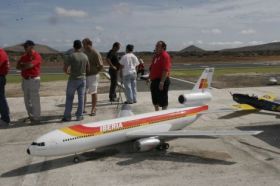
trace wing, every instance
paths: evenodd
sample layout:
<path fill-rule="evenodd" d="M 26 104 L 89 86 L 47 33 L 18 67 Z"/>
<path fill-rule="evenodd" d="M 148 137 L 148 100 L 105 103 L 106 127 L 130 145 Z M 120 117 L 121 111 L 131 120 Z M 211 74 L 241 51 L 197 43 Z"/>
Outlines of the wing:
<path fill-rule="evenodd" d="M 276 96 L 271 94 L 266 94 L 268 95 L 265 95 L 259 98 L 261 99 L 269 101 L 275 101 L 277 97 Z"/>
<path fill-rule="evenodd" d="M 250 135 L 256 135 L 262 132 L 263 131 L 247 131 L 229 130 L 219 131 L 215 130 L 211 131 L 206 131 L 188 130 L 182 130 L 178 131 L 158 132 L 148 132 L 144 131 L 138 132 L 132 132 L 125 135 L 130 138 L 140 138 L 158 136 L 156 137 L 173 138 L 203 138 L 212 137 L 231 136 Z"/>
<path fill-rule="evenodd" d="M 256 108 L 250 105 L 246 104 L 237 104 L 232 106 L 235 107 L 233 108 L 240 110 L 258 110 Z"/>

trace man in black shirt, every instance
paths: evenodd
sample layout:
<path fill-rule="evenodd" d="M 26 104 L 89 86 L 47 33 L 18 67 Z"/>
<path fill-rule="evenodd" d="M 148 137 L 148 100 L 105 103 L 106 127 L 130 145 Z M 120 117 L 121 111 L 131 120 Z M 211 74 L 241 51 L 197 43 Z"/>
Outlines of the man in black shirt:
<path fill-rule="evenodd" d="M 112 47 L 112 48 L 107 55 L 107 56 L 106 60 L 110 67 L 109 68 L 109 73 L 111 81 L 109 96 L 109 98 L 111 102 L 116 101 L 117 96 L 116 95 L 116 90 L 118 77 L 118 72 L 120 68 L 119 57 L 117 53 L 120 48 L 120 44 L 119 42 L 115 42 Z"/>

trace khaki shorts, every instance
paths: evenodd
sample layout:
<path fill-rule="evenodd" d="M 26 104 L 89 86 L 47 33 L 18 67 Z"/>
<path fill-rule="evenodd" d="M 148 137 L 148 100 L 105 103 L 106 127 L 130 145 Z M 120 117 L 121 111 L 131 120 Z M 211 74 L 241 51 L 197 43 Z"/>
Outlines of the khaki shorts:
<path fill-rule="evenodd" d="M 98 85 L 99 79 L 99 74 L 95 75 L 91 75 L 86 77 L 86 92 L 89 94 L 96 94 L 97 92 Z"/>

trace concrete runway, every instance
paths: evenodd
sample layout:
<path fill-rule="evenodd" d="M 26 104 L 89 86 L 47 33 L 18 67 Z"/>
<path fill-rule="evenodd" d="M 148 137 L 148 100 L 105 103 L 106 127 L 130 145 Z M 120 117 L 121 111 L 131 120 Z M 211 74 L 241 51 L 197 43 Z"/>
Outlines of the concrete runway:
<path fill-rule="evenodd" d="M 113 148 L 102 151 L 92 151 L 81 154 L 81 162 L 77 164 L 72 163 L 73 156 L 67 156 L 46 158 L 29 156 L 26 152 L 27 146 L 35 139 L 45 133 L 58 128 L 73 124 L 77 122 L 63 123 L 59 122 L 64 109 L 65 96 L 45 97 L 41 99 L 43 122 L 39 125 L 32 125 L 24 124 L 21 120 L 26 114 L 22 98 L 8 98 L 14 122 L 14 127 L 0 129 L 0 185 L 74 185 L 184 185 L 241 185 L 267 185 L 272 186 L 280 185 L 280 124 L 279 115 L 271 112 L 266 112 L 247 114 L 243 112 L 235 112 L 226 110 L 234 103 L 227 92 L 236 92 L 260 95 L 270 92 L 280 93 L 280 85 L 272 87 L 243 88 L 235 89 L 213 89 L 214 100 L 210 104 L 210 112 L 201 116 L 198 120 L 189 127 L 185 129 L 206 130 L 210 129 L 263 130 L 264 132 L 256 136 L 226 137 L 215 139 L 177 139 L 170 142 L 170 148 L 166 153 L 155 151 L 140 153 L 132 153 L 126 152 L 125 147 Z M 117 105 L 112 105 L 107 102 L 107 94 L 99 96 L 98 108 L 96 117 L 86 116 L 84 122 L 96 121 L 113 118 L 117 115 L 118 111 Z M 139 92 L 137 104 L 131 105 L 135 114 L 153 111 L 149 92 Z M 178 95 L 186 92 L 182 90 L 174 90 L 169 92 L 170 103 L 169 108 L 181 106 L 177 102 Z M 87 110 L 90 111 L 90 105 L 87 105 Z M 73 112 L 77 109 L 74 105 Z"/>

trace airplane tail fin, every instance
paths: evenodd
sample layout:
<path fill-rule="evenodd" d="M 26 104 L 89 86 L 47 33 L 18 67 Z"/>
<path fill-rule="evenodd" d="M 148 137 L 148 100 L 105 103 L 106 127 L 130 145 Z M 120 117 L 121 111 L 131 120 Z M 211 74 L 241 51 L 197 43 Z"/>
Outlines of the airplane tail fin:
<path fill-rule="evenodd" d="M 184 94 L 179 96 L 178 99 L 179 103 L 183 104 L 187 106 L 195 106 L 204 104 L 208 102 L 212 99 L 212 94 L 210 93 L 210 89 L 213 75 L 214 71 L 214 68 L 206 68 L 196 83 L 194 87 L 191 92 L 191 93 Z"/>
<path fill-rule="evenodd" d="M 211 86 L 213 76 L 214 72 L 214 68 L 205 68 L 202 74 L 196 83 L 193 89 L 192 88 L 192 92 L 200 92 L 209 91 L 209 90 Z"/>

